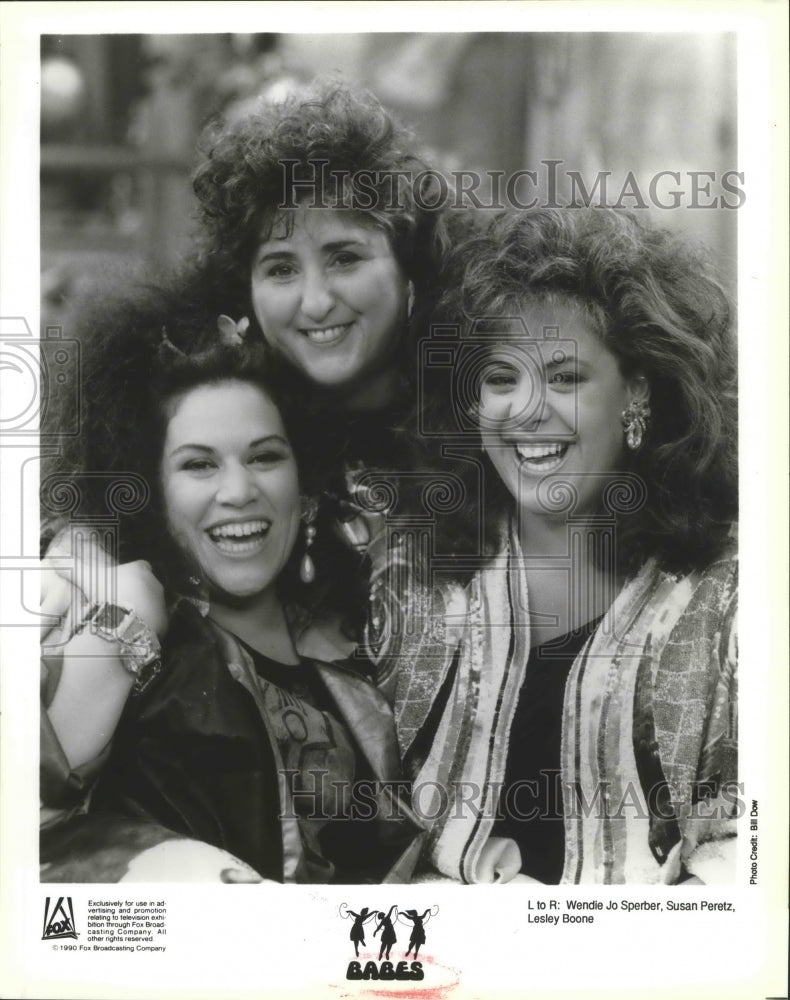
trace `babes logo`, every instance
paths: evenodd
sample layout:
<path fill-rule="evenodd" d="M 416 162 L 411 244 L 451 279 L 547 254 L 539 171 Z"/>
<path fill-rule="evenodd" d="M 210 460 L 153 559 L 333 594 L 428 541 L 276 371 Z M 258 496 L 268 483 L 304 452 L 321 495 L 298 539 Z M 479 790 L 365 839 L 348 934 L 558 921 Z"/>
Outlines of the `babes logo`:
<path fill-rule="evenodd" d="M 420 913 L 415 909 L 399 909 L 395 903 L 386 911 L 363 907 L 358 912 L 351 909 L 344 902 L 339 909 L 340 918 L 352 921 L 349 933 L 349 937 L 354 949 L 355 959 L 349 962 L 346 973 L 346 980 L 419 981 L 424 979 L 423 963 L 418 958 L 420 949 L 426 942 L 426 926 L 431 918 L 438 914 L 439 908 L 435 905 Z M 408 927 L 408 946 L 404 954 L 401 950 L 406 933 Z M 369 957 L 360 954 L 360 948 L 368 951 Z M 370 936 L 370 944 L 366 944 L 366 935 Z M 379 958 L 373 959 L 377 949 Z"/>

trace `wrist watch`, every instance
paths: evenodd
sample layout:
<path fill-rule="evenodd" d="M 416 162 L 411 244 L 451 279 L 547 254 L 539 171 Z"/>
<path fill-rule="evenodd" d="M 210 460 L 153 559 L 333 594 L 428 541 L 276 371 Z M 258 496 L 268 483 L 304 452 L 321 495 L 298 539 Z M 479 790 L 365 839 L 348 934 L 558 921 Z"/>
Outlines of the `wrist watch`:
<path fill-rule="evenodd" d="M 119 657 L 122 667 L 135 679 L 131 695 L 139 695 L 161 670 L 161 649 L 159 641 L 152 629 L 132 610 L 105 601 L 91 606 L 80 624 L 78 631 L 88 629 L 93 633 L 120 646 Z"/>

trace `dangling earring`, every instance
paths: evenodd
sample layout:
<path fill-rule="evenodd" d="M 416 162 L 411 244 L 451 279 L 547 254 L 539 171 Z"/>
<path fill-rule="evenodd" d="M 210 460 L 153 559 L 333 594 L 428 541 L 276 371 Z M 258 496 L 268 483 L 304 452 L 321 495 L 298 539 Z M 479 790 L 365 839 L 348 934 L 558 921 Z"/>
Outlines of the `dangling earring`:
<path fill-rule="evenodd" d="M 408 292 L 407 303 L 407 321 L 411 319 L 415 298 L 415 294 L 413 282 L 410 280 L 407 285 Z"/>
<path fill-rule="evenodd" d="M 641 447 L 651 416 L 651 411 L 647 402 L 640 400 L 633 400 L 621 414 L 621 420 L 627 443 L 630 450 L 635 451 Z"/>
<path fill-rule="evenodd" d="M 305 584 L 311 584 L 315 578 L 315 566 L 309 552 L 316 535 L 316 528 L 314 523 L 317 515 L 318 505 L 318 498 L 302 497 L 302 517 L 305 527 L 305 552 L 301 561 L 299 575 L 301 581 Z"/>

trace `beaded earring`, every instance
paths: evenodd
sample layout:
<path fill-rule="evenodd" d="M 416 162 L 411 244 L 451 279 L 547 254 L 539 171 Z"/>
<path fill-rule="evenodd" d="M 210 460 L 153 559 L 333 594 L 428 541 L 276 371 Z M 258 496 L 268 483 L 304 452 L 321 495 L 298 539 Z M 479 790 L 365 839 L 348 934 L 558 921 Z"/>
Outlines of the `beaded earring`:
<path fill-rule="evenodd" d="M 317 515 L 318 507 L 318 498 L 302 497 L 302 518 L 305 528 L 305 551 L 300 566 L 299 575 L 301 581 L 305 584 L 311 584 L 315 579 L 316 572 L 314 563 L 309 551 L 313 544 L 317 530 L 314 523 Z"/>

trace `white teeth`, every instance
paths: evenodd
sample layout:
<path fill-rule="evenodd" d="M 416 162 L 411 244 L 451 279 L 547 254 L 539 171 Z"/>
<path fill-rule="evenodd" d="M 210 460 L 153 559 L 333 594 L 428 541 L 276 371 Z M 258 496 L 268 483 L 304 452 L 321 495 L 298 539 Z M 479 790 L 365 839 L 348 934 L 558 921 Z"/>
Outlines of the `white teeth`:
<path fill-rule="evenodd" d="M 314 343 L 323 344 L 331 342 L 340 338 L 351 324 L 342 325 L 319 329 L 309 329 L 303 331 L 309 340 Z"/>
<path fill-rule="evenodd" d="M 561 454 L 566 450 L 567 446 L 566 444 L 526 445 L 516 445 L 516 450 L 520 457 L 528 460 L 544 458 Z"/>
<path fill-rule="evenodd" d="M 209 535 L 215 540 L 227 538 L 236 538 L 234 539 L 246 538 L 254 534 L 259 534 L 267 532 L 272 523 L 267 520 L 260 519 L 241 523 L 230 523 L 222 525 L 209 529 Z"/>

